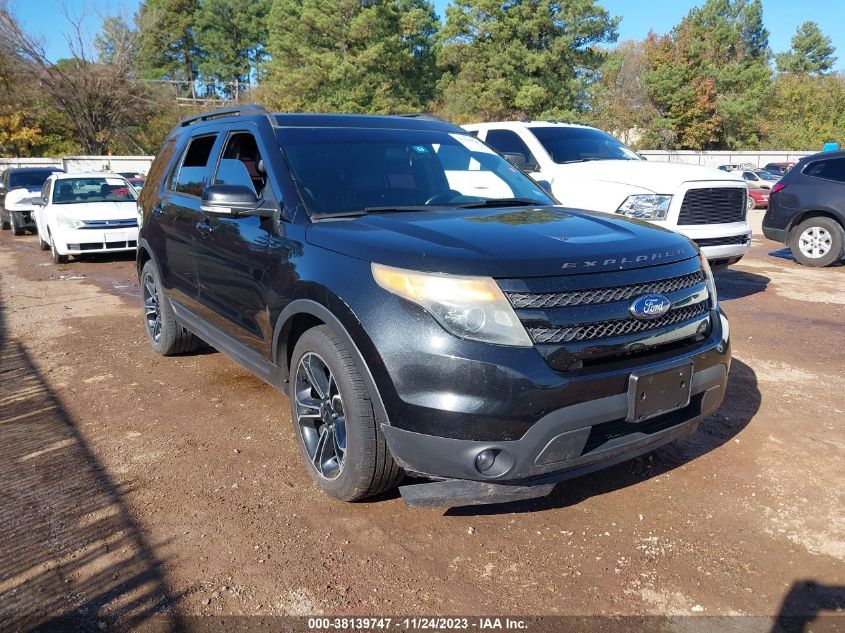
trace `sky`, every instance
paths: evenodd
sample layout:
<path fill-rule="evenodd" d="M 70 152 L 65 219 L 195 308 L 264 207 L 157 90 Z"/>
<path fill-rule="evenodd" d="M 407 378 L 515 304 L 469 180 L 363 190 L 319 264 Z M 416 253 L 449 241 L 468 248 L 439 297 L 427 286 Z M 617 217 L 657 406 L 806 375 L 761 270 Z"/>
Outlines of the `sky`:
<path fill-rule="evenodd" d="M 16 0 L 16 13 L 28 30 L 44 37 L 48 50 L 48 55 L 54 60 L 68 55 L 68 49 L 64 35 L 68 30 L 68 24 L 58 9 L 64 5 L 73 16 L 84 11 L 88 16 L 85 22 L 87 32 L 92 36 L 98 32 L 102 16 L 118 14 L 131 16 L 140 4 L 140 0 Z M 845 71 L 845 2 L 837 0 L 763 0 L 764 22 L 770 33 L 770 46 L 774 52 L 787 50 L 796 28 L 806 20 L 818 22 L 825 33 L 832 38 L 838 54 L 837 68 Z M 700 4 L 704 0 L 598 0 L 613 15 L 623 17 L 619 29 L 620 40 L 645 38 L 650 29 L 662 34 L 667 32 L 682 19 L 691 8 Z M 442 17 L 449 0 L 434 0 L 438 12 Z"/>

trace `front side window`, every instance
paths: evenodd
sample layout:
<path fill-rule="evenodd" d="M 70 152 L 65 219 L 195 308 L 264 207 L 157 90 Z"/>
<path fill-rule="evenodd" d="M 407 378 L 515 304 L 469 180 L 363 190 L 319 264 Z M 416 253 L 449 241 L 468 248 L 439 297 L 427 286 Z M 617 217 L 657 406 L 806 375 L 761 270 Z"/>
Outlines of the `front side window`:
<path fill-rule="evenodd" d="M 505 205 L 508 200 L 519 199 L 515 204 L 551 205 L 556 204 L 534 182 L 480 141 L 469 134 L 427 130 L 341 129 L 322 130 L 286 129 L 278 132 L 292 176 L 311 214 L 328 215 L 355 212 L 372 212 L 390 209 L 394 211 L 457 208 L 471 206 Z"/>
<path fill-rule="evenodd" d="M 593 128 L 574 126 L 557 126 L 553 127 L 532 127 L 531 131 L 549 154 L 555 163 L 560 164 L 582 162 L 596 160 L 642 160 L 637 154 L 614 137 L 602 131 Z"/>
<path fill-rule="evenodd" d="M 498 129 L 492 129 L 487 132 L 486 139 L 487 144 L 494 148 L 501 153 L 514 153 L 522 155 L 527 166 L 536 167 L 537 162 L 527 145 L 519 136 L 518 134 L 510 130 Z"/>
<path fill-rule="evenodd" d="M 262 197 L 267 183 L 267 176 L 262 157 L 255 138 L 251 133 L 241 132 L 230 135 L 226 143 L 213 180 L 214 184 L 237 185 L 249 188 L 255 192 L 258 197 Z"/>
<path fill-rule="evenodd" d="M 838 158 L 836 159 L 829 159 L 813 162 L 804 168 L 804 173 L 811 176 L 839 182 L 845 182 L 845 158 Z"/>
<path fill-rule="evenodd" d="M 186 150 L 181 164 L 172 184 L 172 189 L 178 192 L 198 197 L 202 196 L 204 185 L 204 179 L 211 152 L 216 139 L 216 134 L 192 138 Z"/>
<path fill-rule="evenodd" d="M 115 177 L 84 177 L 82 178 L 67 178 L 58 180 L 54 189 L 52 199 L 53 204 L 62 205 L 99 202 L 134 202 L 137 198 L 136 192 L 123 178 Z"/>

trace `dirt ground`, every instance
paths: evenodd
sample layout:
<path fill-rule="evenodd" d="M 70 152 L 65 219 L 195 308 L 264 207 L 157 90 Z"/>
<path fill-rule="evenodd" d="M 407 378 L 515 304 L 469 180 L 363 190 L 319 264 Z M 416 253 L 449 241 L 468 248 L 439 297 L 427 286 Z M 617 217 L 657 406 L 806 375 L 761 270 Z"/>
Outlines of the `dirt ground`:
<path fill-rule="evenodd" d="M 148 348 L 142 327 L 133 258 L 95 258 L 56 267 L 38 247 L 36 237 L 0 237 L 0 629 L 17 630 L 64 615 L 135 626 L 152 616 L 174 620 L 191 616 L 315 614 L 380 615 L 794 615 L 808 618 L 845 609 L 845 266 L 816 270 L 797 265 L 780 245 L 764 239 L 759 231 L 760 211 L 754 211 L 756 231 L 752 253 L 717 280 L 723 306 L 731 319 L 734 359 L 725 405 L 684 443 L 558 486 L 549 498 L 505 505 L 459 509 L 411 509 L 395 493 L 369 503 L 343 504 L 318 494 L 298 456 L 286 398 L 213 349 L 178 358 L 160 358 Z"/>

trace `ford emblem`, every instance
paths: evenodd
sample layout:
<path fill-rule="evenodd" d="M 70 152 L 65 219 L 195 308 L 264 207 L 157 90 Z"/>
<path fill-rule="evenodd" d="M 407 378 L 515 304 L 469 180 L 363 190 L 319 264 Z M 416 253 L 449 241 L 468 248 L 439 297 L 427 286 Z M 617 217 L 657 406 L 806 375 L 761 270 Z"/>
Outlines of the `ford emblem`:
<path fill-rule="evenodd" d="M 667 313 L 671 307 L 671 301 L 665 296 L 658 294 L 649 294 L 638 297 L 632 304 L 629 309 L 630 312 L 635 318 L 647 320 L 657 318 Z"/>

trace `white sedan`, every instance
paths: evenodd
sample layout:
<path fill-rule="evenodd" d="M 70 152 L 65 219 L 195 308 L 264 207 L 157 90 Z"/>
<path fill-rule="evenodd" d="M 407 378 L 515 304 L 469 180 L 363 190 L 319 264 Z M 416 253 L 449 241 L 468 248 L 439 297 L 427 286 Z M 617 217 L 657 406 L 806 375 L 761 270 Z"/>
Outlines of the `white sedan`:
<path fill-rule="evenodd" d="M 52 175 L 44 185 L 39 203 L 35 210 L 35 216 L 41 248 L 52 251 L 54 263 L 67 263 L 69 256 L 95 253 L 133 251 L 137 249 L 138 227 L 136 208 L 137 193 L 125 178 L 116 175 L 91 173 L 58 173 Z"/>

